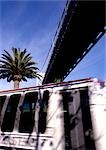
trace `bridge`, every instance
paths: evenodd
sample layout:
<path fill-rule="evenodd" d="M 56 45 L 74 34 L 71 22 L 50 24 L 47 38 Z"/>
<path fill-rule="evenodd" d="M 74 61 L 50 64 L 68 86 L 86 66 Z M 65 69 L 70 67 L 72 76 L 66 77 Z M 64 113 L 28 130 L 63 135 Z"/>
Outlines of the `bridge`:
<path fill-rule="evenodd" d="M 105 32 L 105 1 L 90 1 L 70 0 L 72 1 L 67 1 L 67 2 L 66 6 L 62 15 L 62 18 L 59 24 L 58 28 L 56 32 L 55 39 L 53 45 L 51 57 L 47 68 L 43 82 L 43 84 L 47 83 L 51 83 L 57 81 L 63 81 L 68 75 L 76 66 L 91 49 L 103 35 Z"/>

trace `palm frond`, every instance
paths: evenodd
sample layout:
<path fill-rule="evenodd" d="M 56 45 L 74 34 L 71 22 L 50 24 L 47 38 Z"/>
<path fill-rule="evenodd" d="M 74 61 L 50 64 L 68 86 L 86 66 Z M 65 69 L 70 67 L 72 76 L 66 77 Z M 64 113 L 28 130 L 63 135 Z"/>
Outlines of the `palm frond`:
<path fill-rule="evenodd" d="M 13 47 L 12 49 L 13 55 L 12 55 L 5 50 L 4 51 L 4 55 L 3 53 L 0 62 L 0 78 L 4 78 L 3 79 L 7 78 L 7 80 L 9 83 L 12 79 L 14 82 L 15 77 L 17 76 L 20 81 L 23 80 L 23 81 L 27 81 L 27 78 L 36 78 L 40 79 L 43 77 L 36 71 L 40 70 L 34 65 L 38 64 L 36 62 L 32 61 L 32 57 L 29 52 L 28 54 L 25 48 L 22 52 L 19 47 L 18 49 L 17 49 Z M 19 78 L 20 76 L 20 80 Z"/>

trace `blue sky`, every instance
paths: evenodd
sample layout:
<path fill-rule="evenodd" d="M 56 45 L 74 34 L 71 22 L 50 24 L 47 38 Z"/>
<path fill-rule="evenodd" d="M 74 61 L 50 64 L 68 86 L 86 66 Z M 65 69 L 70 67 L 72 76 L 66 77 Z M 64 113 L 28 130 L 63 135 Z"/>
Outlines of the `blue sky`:
<path fill-rule="evenodd" d="M 65 81 L 74 80 L 85 78 L 91 77 L 96 78 L 97 78 L 104 81 L 105 79 L 106 81 L 106 35 L 105 33 L 102 37 L 90 51 L 82 60 L 76 67 L 68 76 L 65 80 Z"/>
<path fill-rule="evenodd" d="M 0 0 L 0 57 L 3 52 L 4 49 L 9 51 L 10 53 L 12 47 L 21 48 L 23 51 L 26 47 L 29 54 L 30 52 L 33 57 L 33 60 L 37 62 L 38 63 L 37 67 L 39 68 L 41 72 L 45 72 L 47 66 L 47 62 L 42 71 L 42 68 L 46 58 L 56 31 L 59 22 L 66 2 L 65 0 L 42 0 L 44 1 L 38 0 L 40 1 L 32 0 L 22 0 L 15 1 L 7 0 L 9 1 L 4 0 Z M 77 79 L 82 78 L 93 77 L 97 77 L 101 79 L 106 80 L 105 65 L 106 53 L 105 48 L 105 44 L 104 39 L 105 41 L 106 36 L 103 36 L 100 40 L 88 54 L 75 69 L 65 80 L 65 81 Z M 6 80 L 0 80 L 0 90 L 13 89 L 13 82 L 9 83 L 6 82 Z M 28 82 L 22 82 L 19 87 L 24 87 L 35 86 L 36 80 L 28 80 Z"/>

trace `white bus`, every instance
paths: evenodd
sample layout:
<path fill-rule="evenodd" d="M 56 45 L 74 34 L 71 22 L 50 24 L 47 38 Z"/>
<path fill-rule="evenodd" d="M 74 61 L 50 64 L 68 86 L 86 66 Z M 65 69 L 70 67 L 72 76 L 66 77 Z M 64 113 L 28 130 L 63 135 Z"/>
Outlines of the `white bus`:
<path fill-rule="evenodd" d="M 100 82 L 96 79 L 88 78 L 90 79 L 85 79 L 74 81 L 65 82 L 59 83 L 48 84 L 40 86 L 20 89 L 15 90 L 1 91 L 0 94 L 0 150 L 96 150 L 94 149 L 101 150 L 106 150 L 106 92 L 105 87 L 103 82 Z"/>

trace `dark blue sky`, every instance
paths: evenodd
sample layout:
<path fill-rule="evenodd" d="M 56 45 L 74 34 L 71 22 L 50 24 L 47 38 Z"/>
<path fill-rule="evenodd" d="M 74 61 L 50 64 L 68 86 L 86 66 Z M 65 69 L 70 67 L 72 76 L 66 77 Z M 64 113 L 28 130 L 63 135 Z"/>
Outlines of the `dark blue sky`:
<path fill-rule="evenodd" d="M 33 60 L 36 61 L 41 72 L 45 72 L 47 65 L 47 61 L 45 66 L 42 71 L 42 68 L 46 58 L 55 34 L 58 25 L 64 8 L 66 3 L 66 0 L 42 0 L 44 1 L 38 0 L 40 1 L 32 0 L 33 1 L 26 0 L 10 1 L 12 0 L 5 1 L 7 0 L 0 0 L 0 56 L 4 49 L 9 51 L 10 52 L 11 52 L 11 48 L 14 47 L 23 49 L 27 48 L 27 51 L 33 56 Z M 97 77 L 101 79 L 106 79 L 105 68 L 105 62 L 106 56 L 104 40 L 105 35 L 96 45 L 76 68 L 66 79 L 66 81 L 76 79 L 90 77 Z M 12 89 L 13 87 L 13 83 L 7 83 L 6 80 L 0 80 L 0 90 L 8 89 Z M 36 81 L 34 80 L 29 80 L 26 84 L 26 82 L 21 83 L 21 87 L 35 86 Z"/>

